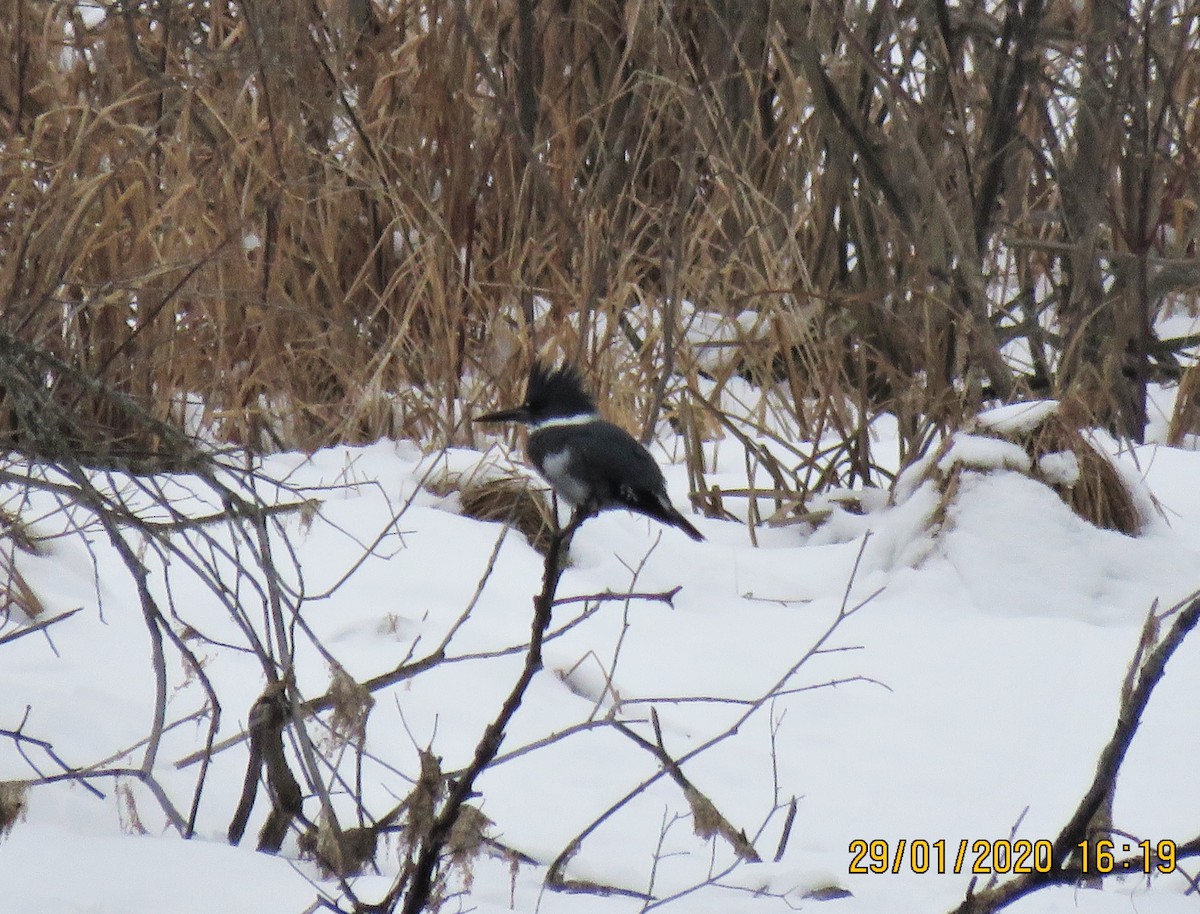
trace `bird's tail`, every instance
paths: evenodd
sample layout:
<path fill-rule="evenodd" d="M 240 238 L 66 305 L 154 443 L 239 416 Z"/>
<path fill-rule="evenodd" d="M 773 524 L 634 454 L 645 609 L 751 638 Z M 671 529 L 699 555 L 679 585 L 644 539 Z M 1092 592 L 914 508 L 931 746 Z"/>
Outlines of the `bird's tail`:
<path fill-rule="evenodd" d="M 693 540 L 699 542 L 704 541 L 705 537 L 675 508 L 671 507 L 668 512 L 667 521 L 682 530 Z"/>
<path fill-rule="evenodd" d="M 704 541 L 705 537 L 674 507 L 665 491 L 655 493 L 641 493 L 641 497 L 626 502 L 625 506 L 672 526 L 679 528 L 695 541 Z"/>

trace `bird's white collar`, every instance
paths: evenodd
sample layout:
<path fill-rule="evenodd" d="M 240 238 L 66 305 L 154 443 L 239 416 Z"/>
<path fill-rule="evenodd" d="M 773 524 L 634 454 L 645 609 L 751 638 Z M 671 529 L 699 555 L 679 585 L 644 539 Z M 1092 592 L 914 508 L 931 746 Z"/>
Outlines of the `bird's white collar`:
<path fill-rule="evenodd" d="M 557 416 L 535 423 L 530 423 L 529 430 L 533 432 L 554 428 L 584 425 L 600 420 L 596 413 L 585 413 L 572 416 Z"/>

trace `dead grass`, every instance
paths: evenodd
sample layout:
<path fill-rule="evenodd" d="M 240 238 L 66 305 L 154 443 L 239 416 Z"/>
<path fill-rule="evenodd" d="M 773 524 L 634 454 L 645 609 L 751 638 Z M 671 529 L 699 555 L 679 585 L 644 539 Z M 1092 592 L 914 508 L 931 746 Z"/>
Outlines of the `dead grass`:
<path fill-rule="evenodd" d="M 525 536 L 531 546 L 544 556 L 555 528 L 550 504 L 544 493 L 532 485 L 529 477 L 509 474 L 476 476 L 449 474 L 428 483 L 428 487 L 437 494 L 444 495 L 457 492 L 463 515 L 484 521 L 507 523 Z"/>
<path fill-rule="evenodd" d="M 1015 443 L 1021 447 L 1029 459 L 1020 466 L 1005 466 L 1009 470 L 1021 472 L 1053 489 L 1078 516 L 1095 526 L 1134 536 L 1142 530 L 1143 520 L 1127 484 L 1115 466 L 1079 429 L 1078 409 L 1065 403 L 1028 430 L 1004 432 L 985 428 L 978 433 Z M 954 435 L 945 438 L 928 460 L 925 478 L 935 479 L 941 496 L 931 524 L 936 528 L 944 523 L 948 508 L 956 499 L 963 472 L 988 472 L 989 468 L 973 467 L 955 459 L 946 467 L 944 457 L 953 452 Z M 1053 469 L 1047 458 L 1069 467 L 1068 471 Z"/>
<path fill-rule="evenodd" d="M 4 546 L 0 544 L 0 614 L 5 616 L 14 608 L 20 610 L 28 620 L 35 620 L 45 612 L 45 606 L 19 569 L 13 552 L 4 550 Z"/>
<path fill-rule="evenodd" d="M 1175 407 L 1168 428 L 1168 443 L 1175 446 L 1183 444 L 1187 436 L 1200 435 L 1200 363 L 1195 363 L 1185 370 L 1180 381 Z"/>
<path fill-rule="evenodd" d="M 0 782 L 0 839 L 8 835 L 19 820 L 23 819 L 27 809 L 27 785 L 18 781 Z"/>
<path fill-rule="evenodd" d="M 474 443 L 463 413 L 514 393 L 534 355 L 552 353 L 584 365 L 619 422 L 644 433 L 671 411 L 683 416 L 702 375 L 715 402 L 735 377 L 759 384 L 798 439 L 840 438 L 833 473 L 806 468 L 796 491 L 852 480 L 878 482 L 867 426 L 882 411 L 898 416 L 905 461 L 921 453 L 935 431 L 955 428 L 987 395 L 1018 396 L 1024 383 L 999 354 L 1013 336 L 1028 340 L 1035 371 L 1061 348 L 1066 364 L 1106 364 L 1108 386 L 1121 386 L 1120 359 L 1094 357 L 1097 345 L 1125 353 L 1129 341 L 1081 328 L 1066 348 L 1039 329 L 1066 320 L 1084 264 L 1064 246 L 1070 223 L 1054 155 L 1074 155 L 1072 125 L 1045 112 L 1076 103 L 1054 69 L 1080 66 L 1087 46 L 1040 22 L 1022 22 L 1015 33 L 1048 77 L 1034 82 L 982 20 L 938 22 L 885 4 L 815 5 L 807 22 L 789 5 L 676 0 L 630 4 L 593 0 L 534 5 L 533 47 L 522 49 L 515 2 L 435 0 L 140 5 L 86 24 L 75 4 L 20 1 L 0 25 L 0 181 L 6 206 L 0 218 L 1 329 L 62 363 L 3 367 L 48 388 L 61 442 L 89 461 L 153 468 L 172 458 L 171 447 L 122 403 L 177 426 L 187 420 L 218 440 L 265 451 L 405 436 L 435 445 Z M 1075 179 L 1115 187 L 1135 162 L 1151 169 L 1148 199 L 1173 198 L 1161 214 L 1124 212 L 1132 193 L 1097 203 L 1089 218 L 1139 225 L 1143 237 L 1168 237 L 1156 254 L 1182 257 L 1195 227 L 1171 222 L 1194 203 L 1178 147 L 1196 132 L 1193 110 L 1160 119 L 1159 145 L 1109 149 L 1094 163 L 1067 162 Z M 1155 47 L 1176 61 L 1127 98 L 1137 110 L 1171 104 L 1197 48 L 1185 22 L 1153 22 Z M 11 448 L 46 451 L 8 375 L 0 376 L 0 434 Z M 1118 283 L 1102 314 L 1154 309 Z M 698 319 L 724 328 L 720 351 L 688 335 Z M 1111 396 L 1100 424 L 1118 426 L 1134 407 Z M 719 500 L 698 490 L 697 500 L 719 512 Z M 689 426 L 701 438 L 714 431 L 708 421 Z M 737 416 L 752 429 L 768 416 Z M 204 409 L 185 418 L 187 397 Z M 694 478 L 700 449 L 688 447 Z M 1094 268 L 1117 261 L 1100 251 Z"/>
<path fill-rule="evenodd" d="M 45 606 L 17 565 L 17 554 L 41 555 L 42 549 L 35 535 L 20 517 L 4 509 L 0 509 L 0 614 L 6 615 L 13 607 L 23 613 L 28 620 L 35 620 L 45 612 Z"/>
<path fill-rule="evenodd" d="M 1073 455 L 1078 466 L 1078 477 L 1072 486 L 1051 483 L 1060 496 L 1078 515 L 1096 526 L 1130 535 L 1138 535 L 1142 526 L 1142 519 L 1127 485 L 1112 462 L 1088 440 L 1066 411 L 1049 416 L 1023 443 L 1037 468 L 1040 459 L 1048 455 L 1067 453 Z"/>

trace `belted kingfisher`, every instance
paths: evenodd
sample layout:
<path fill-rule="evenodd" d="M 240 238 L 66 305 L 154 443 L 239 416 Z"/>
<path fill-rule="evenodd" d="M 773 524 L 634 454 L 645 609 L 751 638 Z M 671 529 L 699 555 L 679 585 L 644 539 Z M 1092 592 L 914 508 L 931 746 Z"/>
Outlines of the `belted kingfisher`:
<path fill-rule="evenodd" d="M 527 456 L 552 489 L 583 517 L 614 508 L 626 508 L 682 530 L 695 541 L 702 541 L 704 537 L 669 501 L 663 474 L 648 451 L 623 429 L 600 418 L 592 397 L 585 391 L 581 377 L 573 367 L 564 366 L 552 371 L 537 362 L 532 366 L 524 404 L 518 407 L 482 415 L 473 420 L 480 423 L 514 421 L 529 426 Z"/>

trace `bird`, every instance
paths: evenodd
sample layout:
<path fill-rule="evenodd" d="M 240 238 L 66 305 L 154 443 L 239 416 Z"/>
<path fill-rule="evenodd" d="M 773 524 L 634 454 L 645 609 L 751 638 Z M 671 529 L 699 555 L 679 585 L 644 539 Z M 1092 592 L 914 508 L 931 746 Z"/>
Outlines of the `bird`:
<path fill-rule="evenodd" d="M 531 369 L 524 402 L 520 406 L 476 416 L 474 423 L 518 422 L 528 427 L 527 457 L 555 493 L 573 508 L 579 521 L 605 510 L 624 508 L 680 529 L 695 541 L 704 541 L 704 536 L 671 504 L 662 472 L 647 449 L 622 428 L 601 418 L 577 368 L 566 364 L 554 369 L 536 361 Z"/>

